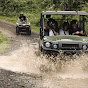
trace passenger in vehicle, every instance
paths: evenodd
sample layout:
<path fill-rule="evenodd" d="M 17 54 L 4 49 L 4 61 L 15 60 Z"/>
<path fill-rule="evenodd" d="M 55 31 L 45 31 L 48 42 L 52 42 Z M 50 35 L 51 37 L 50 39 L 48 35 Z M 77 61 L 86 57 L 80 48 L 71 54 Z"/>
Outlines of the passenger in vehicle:
<path fill-rule="evenodd" d="M 59 29 L 61 29 L 63 25 L 63 21 L 64 21 L 66 17 L 65 14 L 62 18 L 61 22 L 60 23 Z"/>
<path fill-rule="evenodd" d="M 69 23 L 68 22 L 64 22 L 63 24 L 63 28 L 61 30 L 60 28 L 59 34 L 62 35 L 69 35 L 69 29 L 68 31 Z"/>
<path fill-rule="evenodd" d="M 46 15 L 47 21 L 47 25 L 45 22 L 44 27 L 44 34 L 45 36 L 49 36 L 50 24 L 51 23 L 53 19 L 52 20 L 51 15 Z"/>
<path fill-rule="evenodd" d="M 79 28 L 78 25 L 77 20 L 72 20 L 71 23 L 71 25 L 69 29 L 70 29 L 69 32 L 70 35 L 83 35 L 83 30 L 80 26 Z"/>
<path fill-rule="evenodd" d="M 56 28 L 55 23 L 50 22 L 52 23 L 50 23 L 49 35 L 49 36 L 53 36 L 56 35 L 55 28 Z"/>
<path fill-rule="evenodd" d="M 50 36 L 54 36 L 58 34 L 58 25 L 57 21 L 53 20 L 55 19 L 50 18 L 51 16 L 52 15 L 47 15 L 46 18 L 48 18 L 47 22 L 48 23 L 44 25 L 45 37 L 46 35 Z"/>
<path fill-rule="evenodd" d="M 49 36 L 49 31 L 50 27 L 48 26 L 46 25 L 48 24 L 44 24 L 44 36 Z"/>
<path fill-rule="evenodd" d="M 58 35 L 58 25 L 57 20 L 56 22 L 55 20 L 51 22 L 49 26 L 50 30 L 49 28 L 49 36 L 53 36 Z"/>

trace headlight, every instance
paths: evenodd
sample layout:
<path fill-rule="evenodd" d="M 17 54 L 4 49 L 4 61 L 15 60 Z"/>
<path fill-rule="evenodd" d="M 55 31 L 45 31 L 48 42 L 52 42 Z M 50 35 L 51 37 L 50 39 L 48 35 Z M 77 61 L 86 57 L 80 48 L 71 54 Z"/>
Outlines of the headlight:
<path fill-rule="evenodd" d="M 50 43 L 48 42 L 46 42 L 45 45 L 48 49 L 50 47 Z"/>
<path fill-rule="evenodd" d="M 83 45 L 83 50 L 86 50 L 87 49 L 87 45 Z"/>
<path fill-rule="evenodd" d="M 22 27 L 22 25 L 19 25 L 19 27 Z"/>
<path fill-rule="evenodd" d="M 18 23 L 15 24 L 18 25 Z"/>
<path fill-rule="evenodd" d="M 26 25 L 26 27 L 29 27 L 29 25 Z"/>
<path fill-rule="evenodd" d="M 29 25 L 31 25 L 30 22 Z"/>
<path fill-rule="evenodd" d="M 22 25 L 25 26 L 25 24 Z"/>
<path fill-rule="evenodd" d="M 55 44 L 54 46 L 53 44 L 53 48 L 56 49 L 59 47 Z"/>

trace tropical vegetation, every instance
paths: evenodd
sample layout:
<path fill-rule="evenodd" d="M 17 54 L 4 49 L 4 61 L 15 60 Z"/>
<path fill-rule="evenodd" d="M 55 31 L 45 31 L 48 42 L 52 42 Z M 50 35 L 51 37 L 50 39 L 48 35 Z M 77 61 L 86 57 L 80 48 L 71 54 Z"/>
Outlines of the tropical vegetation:
<path fill-rule="evenodd" d="M 39 26 L 40 18 L 41 11 L 45 11 L 50 10 L 50 11 L 54 10 L 58 11 L 56 10 L 70 10 L 74 11 L 73 10 L 77 11 L 79 10 L 88 11 L 88 2 L 87 4 L 88 0 L 0 0 L 0 18 L 3 19 L 7 20 L 11 22 L 16 23 L 17 20 L 19 16 L 19 13 L 22 12 L 28 17 L 30 22 L 31 22 L 32 26 L 32 30 L 33 29 L 38 31 L 39 30 Z"/>

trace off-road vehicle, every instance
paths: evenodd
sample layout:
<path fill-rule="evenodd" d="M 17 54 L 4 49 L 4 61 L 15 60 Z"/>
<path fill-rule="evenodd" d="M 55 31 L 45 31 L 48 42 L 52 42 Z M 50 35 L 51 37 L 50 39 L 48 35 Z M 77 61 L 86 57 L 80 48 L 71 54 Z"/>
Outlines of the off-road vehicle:
<path fill-rule="evenodd" d="M 40 30 L 40 48 L 41 52 L 47 52 L 51 53 L 54 52 L 58 53 L 56 52 L 62 52 L 60 51 L 65 52 L 77 53 L 82 52 L 88 52 L 88 38 L 86 33 L 87 27 L 86 27 L 88 23 L 87 24 L 87 19 L 88 13 L 83 11 L 76 11 L 78 12 L 74 11 L 48 11 L 44 12 L 44 10 L 41 14 Z M 47 20 L 46 16 L 47 16 L 49 15 L 53 16 L 51 17 L 53 18 L 58 21 L 58 25 L 60 22 L 60 21 L 62 18 L 61 19 L 56 19 L 54 18 L 58 18 L 59 15 L 59 17 L 60 18 L 60 16 L 66 16 L 67 19 L 64 20 L 69 22 L 69 23 L 73 20 L 71 19 L 76 19 L 76 17 L 78 21 L 78 25 L 81 26 L 84 32 L 84 34 L 80 36 L 81 35 L 62 35 L 50 36 L 46 35 L 46 33 L 44 29 L 44 25 L 47 24 Z"/>
<path fill-rule="evenodd" d="M 31 34 L 31 26 L 30 28 L 31 24 L 30 23 L 25 21 L 20 21 L 22 22 L 17 22 L 16 25 L 16 34 L 19 35 L 20 33 L 25 32 L 29 34 L 30 36 Z"/>

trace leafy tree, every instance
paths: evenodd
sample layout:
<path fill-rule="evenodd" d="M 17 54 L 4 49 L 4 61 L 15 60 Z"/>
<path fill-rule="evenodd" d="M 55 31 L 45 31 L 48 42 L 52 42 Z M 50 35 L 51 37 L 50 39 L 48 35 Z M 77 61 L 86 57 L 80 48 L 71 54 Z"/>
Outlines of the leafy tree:
<path fill-rule="evenodd" d="M 62 10 L 81 10 L 84 6 L 88 6 L 86 3 L 87 1 L 88 3 L 88 0 L 0 0 L 0 13 L 2 13 L 7 16 L 12 16 L 17 15 L 21 12 L 32 13 L 34 14 L 35 13 L 41 12 L 43 9 L 43 11 L 48 10 L 59 10 L 57 9 Z"/>
<path fill-rule="evenodd" d="M 56 1 L 58 0 L 53 0 L 53 4 L 54 3 L 56 7 L 55 7 L 56 9 L 58 5 L 60 9 L 63 10 L 81 10 L 83 5 L 87 4 L 85 3 L 88 2 L 88 0 L 60 0 Z"/>

